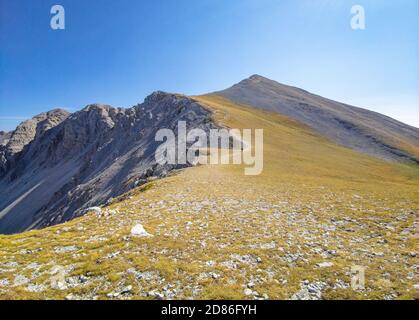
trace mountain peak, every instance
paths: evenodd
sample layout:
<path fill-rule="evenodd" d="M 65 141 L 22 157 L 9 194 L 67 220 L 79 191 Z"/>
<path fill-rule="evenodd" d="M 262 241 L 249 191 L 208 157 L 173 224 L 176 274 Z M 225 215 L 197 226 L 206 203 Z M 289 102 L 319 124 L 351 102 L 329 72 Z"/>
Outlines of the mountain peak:
<path fill-rule="evenodd" d="M 47 115 L 55 115 L 62 114 L 67 115 L 71 113 L 66 110 L 61 108 L 57 108 L 53 109 L 47 112 Z"/>
<path fill-rule="evenodd" d="M 307 125 L 319 133 L 340 145 L 386 160 L 393 160 L 411 163 L 419 163 L 419 159 L 416 154 L 410 151 L 418 148 L 419 130 L 377 113 L 321 97 L 299 88 L 282 84 L 259 75 L 255 74 L 225 90 L 213 93 L 228 99 L 234 102 L 279 113 Z M 398 144 L 397 140 L 407 143 L 408 147 Z"/>
<path fill-rule="evenodd" d="M 107 111 L 112 108 L 113 108 L 112 106 L 104 104 L 94 103 L 95 104 L 90 104 L 85 107 L 80 111 L 83 112 L 100 111 Z"/>
<path fill-rule="evenodd" d="M 254 74 L 247 79 L 252 80 L 270 80 L 267 78 L 257 74 Z"/>
<path fill-rule="evenodd" d="M 16 129 L 12 133 L 7 147 L 8 151 L 8 155 L 11 156 L 19 152 L 37 136 L 41 135 L 48 130 L 57 125 L 67 118 L 71 114 L 63 109 L 53 109 L 53 110 L 46 112 L 41 113 L 28 120 L 25 121 L 18 125 Z"/>
<path fill-rule="evenodd" d="M 162 91 L 156 91 L 154 92 L 145 98 L 144 102 L 145 104 L 154 103 L 167 99 L 172 99 L 183 98 L 187 98 L 183 95 L 174 93 L 169 93 Z"/>
<path fill-rule="evenodd" d="M 241 81 L 242 82 L 250 82 L 254 83 L 265 82 L 276 82 L 268 78 L 257 74 L 254 74 L 249 77 Z"/>

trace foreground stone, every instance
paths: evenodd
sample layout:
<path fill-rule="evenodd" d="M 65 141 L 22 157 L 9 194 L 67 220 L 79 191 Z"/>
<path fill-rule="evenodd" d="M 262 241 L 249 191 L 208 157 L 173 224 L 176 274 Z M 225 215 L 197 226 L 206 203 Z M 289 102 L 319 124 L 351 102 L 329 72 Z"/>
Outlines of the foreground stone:
<path fill-rule="evenodd" d="M 141 224 L 136 224 L 131 230 L 131 235 L 137 237 L 153 237 L 153 235 L 147 232 Z"/>

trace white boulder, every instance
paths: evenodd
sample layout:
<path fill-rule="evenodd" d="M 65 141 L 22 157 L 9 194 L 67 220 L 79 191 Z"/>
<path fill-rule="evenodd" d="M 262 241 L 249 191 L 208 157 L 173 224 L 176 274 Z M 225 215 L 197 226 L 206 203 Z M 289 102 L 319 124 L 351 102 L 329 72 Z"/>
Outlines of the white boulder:
<path fill-rule="evenodd" d="M 319 263 L 316 265 L 320 268 L 325 268 L 332 267 L 333 265 L 333 263 L 331 262 L 320 262 L 322 263 Z"/>
<path fill-rule="evenodd" d="M 147 232 L 141 224 L 136 224 L 131 230 L 131 234 L 132 236 L 141 237 L 150 237 L 154 236 Z"/>

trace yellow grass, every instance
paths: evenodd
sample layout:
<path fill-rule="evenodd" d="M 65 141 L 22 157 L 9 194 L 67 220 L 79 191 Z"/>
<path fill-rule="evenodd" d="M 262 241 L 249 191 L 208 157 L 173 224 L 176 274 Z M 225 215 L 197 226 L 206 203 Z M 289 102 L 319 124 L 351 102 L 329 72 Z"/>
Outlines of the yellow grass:
<path fill-rule="evenodd" d="M 419 171 L 417 167 L 389 163 L 337 146 L 306 127 L 286 117 L 238 105 L 217 96 L 194 97 L 213 111 L 217 121 L 231 128 L 264 128 L 264 172 L 259 176 L 244 176 L 244 166 L 222 165 L 200 166 L 183 171 L 145 187 L 139 187 L 103 209 L 110 214 L 100 217 L 90 214 L 62 225 L 12 236 L 0 236 L 0 279 L 7 279 L 10 285 L 0 287 L 0 297 L 7 299 L 35 298 L 132 299 L 153 299 L 155 291 L 166 292 L 166 298 L 221 299 L 251 299 L 243 291 L 251 281 L 260 298 L 287 299 L 300 290 L 302 281 L 326 283 L 321 296 L 326 299 L 411 299 L 418 296 L 413 286 L 419 282 L 415 273 L 417 242 L 415 224 L 417 220 L 419 192 Z M 68 268 L 66 278 L 88 277 L 88 281 L 63 290 L 52 289 L 49 283 L 49 273 L 54 264 Z M 351 285 L 350 269 L 354 265 L 366 266 L 366 288 L 362 291 L 335 287 L 338 281 Z M 130 238 L 130 228 L 141 222 L 153 238 Z M 26 276 L 31 282 L 18 286 L 13 286 L 16 274 Z M 40 292 L 28 292 L 28 284 L 42 284 L 46 287 Z M 114 297 L 108 294 L 120 291 L 128 285 L 132 286 L 131 292 Z M 55 249 L 75 245 L 77 250 L 61 253 Z M 333 262 L 333 267 L 319 268 L 316 264 L 324 261 Z M 39 265 L 36 271 L 27 267 L 34 261 Z"/>

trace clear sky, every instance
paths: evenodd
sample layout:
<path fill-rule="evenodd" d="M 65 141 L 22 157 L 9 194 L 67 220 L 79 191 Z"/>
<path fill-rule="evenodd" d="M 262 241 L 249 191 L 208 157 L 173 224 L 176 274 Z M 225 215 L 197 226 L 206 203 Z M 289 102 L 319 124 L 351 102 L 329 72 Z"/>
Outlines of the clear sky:
<path fill-rule="evenodd" d="M 162 0 L 145 1 L 129 0 L 0 0 L 0 130 L 11 130 L 22 120 L 44 111 L 59 107 L 74 111 L 96 102 L 121 107 L 129 107 L 140 102 L 153 91 L 158 90 L 188 94 L 199 94 L 223 89 L 253 74 L 259 74 L 286 84 L 294 85 L 329 98 L 374 110 L 419 127 L 419 0 L 388 1 L 384 0 Z M 366 30 L 353 31 L 350 25 L 351 15 L 350 10 L 353 4 L 363 5 L 366 12 Z M 50 25 L 50 9 L 55 3 L 65 7 L 65 30 L 51 30 Z"/>

